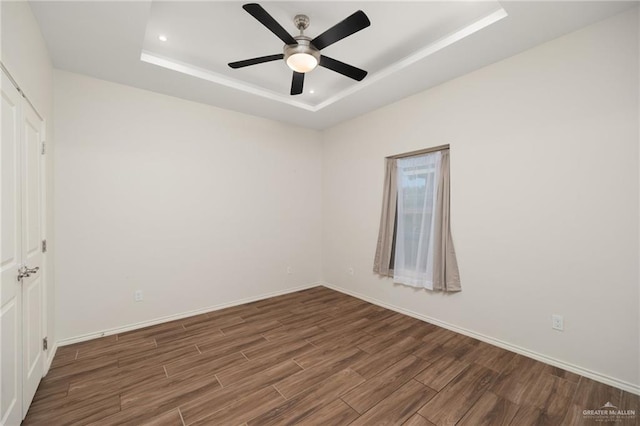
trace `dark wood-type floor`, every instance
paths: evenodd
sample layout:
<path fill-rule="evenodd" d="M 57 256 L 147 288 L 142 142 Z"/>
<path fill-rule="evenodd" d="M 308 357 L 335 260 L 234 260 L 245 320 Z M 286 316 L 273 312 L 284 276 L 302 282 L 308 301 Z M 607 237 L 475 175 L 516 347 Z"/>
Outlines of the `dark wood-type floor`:
<path fill-rule="evenodd" d="M 534 425 L 587 424 L 582 410 L 599 408 L 607 402 L 639 414 L 639 397 L 522 356 L 321 287 L 315 288 L 112 336 L 59 348 L 48 375 L 42 380 L 24 425 L 248 425 L 298 424 L 307 425 Z M 624 424 L 637 424 L 635 419 Z"/>

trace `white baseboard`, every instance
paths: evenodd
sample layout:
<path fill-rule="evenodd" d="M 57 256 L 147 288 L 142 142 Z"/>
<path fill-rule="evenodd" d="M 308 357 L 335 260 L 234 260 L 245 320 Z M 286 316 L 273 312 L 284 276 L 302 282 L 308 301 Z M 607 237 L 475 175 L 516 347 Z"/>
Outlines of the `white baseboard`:
<path fill-rule="evenodd" d="M 586 377 L 594 380 L 626 391 L 640 396 L 640 385 L 634 384 L 575 365 L 507 342 L 470 330 L 427 316 L 399 307 L 365 295 L 342 288 L 326 282 L 321 283 L 326 287 L 371 303 L 450 330 L 525 356 L 536 360 Z"/>
<path fill-rule="evenodd" d="M 253 302 L 273 297 L 291 293 L 323 285 L 321 281 L 300 286 L 247 298 L 194 310 L 166 316 L 123 326 L 108 329 L 64 339 L 58 341 L 54 347 L 64 346 L 106 336 L 125 332 L 146 327 L 176 320 L 239 305 Z"/>

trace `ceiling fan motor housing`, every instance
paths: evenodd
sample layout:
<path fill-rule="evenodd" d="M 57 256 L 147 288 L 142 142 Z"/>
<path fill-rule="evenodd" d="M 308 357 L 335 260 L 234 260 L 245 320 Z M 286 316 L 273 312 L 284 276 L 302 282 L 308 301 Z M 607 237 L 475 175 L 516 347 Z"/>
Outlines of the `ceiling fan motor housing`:
<path fill-rule="evenodd" d="M 308 37 L 303 35 L 299 35 L 294 37 L 298 43 L 297 45 L 284 45 L 284 57 L 285 63 L 292 55 L 299 54 L 305 54 L 313 56 L 319 64 L 321 54 L 319 50 L 314 47 L 311 43 L 311 39 Z"/>
<path fill-rule="evenodd" d="M 305 73 L 314 69 L 318 64 L 321 56 L 320 51 L 313 46 L 309 37 L 304 36 L 304 30 L 308 28 L 310 21 L 308 16 L 303 14 L 299 14 L 294 17 L 294 23 L 296 27 L 300 31 L 299 35 L 293 38 L 298 42 L 295 45 L 285 44 L 284 49 L 284 61 L 295 71 Z M 291 63 L 289 59 L 293 57 Z"/>

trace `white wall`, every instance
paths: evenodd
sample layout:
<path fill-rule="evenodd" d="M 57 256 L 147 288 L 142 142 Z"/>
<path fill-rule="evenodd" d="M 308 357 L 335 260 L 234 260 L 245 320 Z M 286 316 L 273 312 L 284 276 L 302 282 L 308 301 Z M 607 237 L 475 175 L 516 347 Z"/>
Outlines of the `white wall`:
<path fill-rule="evenodd" d="M 2 62 L 40 114 L 45 119 L 46 129 L 45 135 L 48 146 L 48 154 L 46 158 L 46 172 L 45 231 L 48 244 L 48 251 L 45 257 L 45 285 L 46 333 L 51 343 L 56 341 L 54 322 L 55 309 L 54 302 L 54 262 L 55 242 L 53 230 L 53 210 L 54 188 L 53 184 L 54 164 L 54 146 L 52 119 L 52 65 L 47 49 L 36 20 L 32 13 L 29 3 L 25 1 L 0 1 L 1 29 L 0 34 L 1 46 L 0 50 Z"/>
<path fill-rule="evenodd" d="M 316 132 L 62 71 L 54 71 L 55 130 L 58 142 L 56 153 L 56 235 L 57 328 L 60 340 L 280 291 L 321 280 L 321 135 Z M 144 290 L 144 301 L 136 304 L 132 298 L 136 289 Z M 288 265 L 294 269 L 292 274 L 285 273 Z"/>
<path fill-rule="evenodd" d="M 323 136 L 323 276 L 329 284 L 553 358 L 639 386 L 639 275 L 638 221 L 639 217 L 638 14 L 631 11 L 568 35 L 326 131 Z M 463 292 L 450 295 L 436 294 L 400 286 L 372 274 L 380 210 L 385 156 L 443 144 L 451 145 L 452 213 L 453 234 L 461 272 Z M 551 314 L 564 314 L 565 332 L 551 330 Z M 353 276 L 346 274 L 349 267 L 356 269 Z"/>

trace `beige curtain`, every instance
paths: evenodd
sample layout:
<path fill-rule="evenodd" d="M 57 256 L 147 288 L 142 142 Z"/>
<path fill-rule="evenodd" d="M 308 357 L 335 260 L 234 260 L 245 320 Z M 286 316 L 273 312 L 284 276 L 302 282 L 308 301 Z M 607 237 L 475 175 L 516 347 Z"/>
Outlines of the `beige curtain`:
<path fill-rule="evenodd" d="M 383 200 L 379 232 L 375 257 L 374 262 L 374 272 L 384 276 L 393 276 L 393 271 L 391 263 L 393 248 L 394 230 L 396 217 L 397 191 L 397 186 L 396 182 L 397 178 L 396 159 L 387 158 L 385 165 L 385 174 Z"/>
<path fill-rule="evenodd" d="M 451 234 L 450 219 L 450 189 L 449 150 L 443 150 L 441 160 L 440 173 L 435 211 L 435 229 L 434 252 L 433 290 L 452 292 L 461 291 L 460 279 L 457 261 Z"/>

